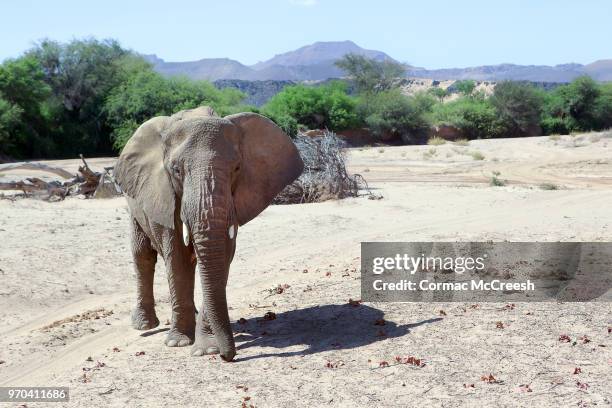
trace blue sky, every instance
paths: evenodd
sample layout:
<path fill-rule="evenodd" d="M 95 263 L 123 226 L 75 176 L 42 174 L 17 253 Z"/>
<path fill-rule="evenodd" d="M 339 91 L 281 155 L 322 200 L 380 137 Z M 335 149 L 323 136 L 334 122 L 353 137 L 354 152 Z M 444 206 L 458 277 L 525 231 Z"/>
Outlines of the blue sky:
<path fill-rule="evenodd" d="M 512 1 L 450 0 L 389 1 L 327 0 L 174 1 L 106 0 L 102 1 L 70 0 L 41 1 L 9 0 L 0 7 L 0 60 L 19 55 L 36 41 L 45 37 L 62 41 L 89 36 L 117 39 L 124 46 L 143 53 L 154 53 L 168 61 L 182 61 L 213 57 L 227 57 L 250 64 L 316 41 L 351 40 L 365 48 L 378 49 L 401 61 L 428 68 L 460 67 L 508 62 L 522 64 L 555 64 L 571 62 L 588 63 L 598 59 L 612 58 L 612 0 L 516 0 Z"/>

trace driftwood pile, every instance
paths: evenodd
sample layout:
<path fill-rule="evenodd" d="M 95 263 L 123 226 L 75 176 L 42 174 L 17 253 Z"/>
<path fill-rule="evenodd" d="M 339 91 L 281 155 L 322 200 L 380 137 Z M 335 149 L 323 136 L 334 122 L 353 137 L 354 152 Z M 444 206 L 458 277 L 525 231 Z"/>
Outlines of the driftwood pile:
<path fill-rule="evenodd" d="M 80 155 L 83 164 L 78 169 L 78 173 L 74 174 L 64 169 L 41 163 L 29 162 L 0 164 L 0 172 L 8 170 L 33 170 L 51 173 L 66 179 L 65 181 L 45 181 L 36 177 L 29 177 L 22 181 L 0 182 L 0 190 L 14 190 L 21 191 L 24 197 L 35 197 L 50 201 L 59 201 L 68 196 L 79 196 L 83 198 L 106 198 L 121 194 L 121 190 L 112 177 L 112 167 L 105 167 L 103 172 L 96 172 L 91 169 L 82 155 Z"/>
<path fill-rule="evenodd" d="M 349 197 L 357 197 L 362 190 L 372 198 L 379 198 L 372 195 L 363 177 L 358 174 L 349 174 L 346 168 L 345 143 L 332 132 L 325 131 L 321 136 L 313 137 L 300 134 L 293 140 L 304 163 L 304 170 L 301 176 L 277 195 L 273 202 L 275 204 L 293 204 L 319 202 L 334 199 L 341 199 Z"/>

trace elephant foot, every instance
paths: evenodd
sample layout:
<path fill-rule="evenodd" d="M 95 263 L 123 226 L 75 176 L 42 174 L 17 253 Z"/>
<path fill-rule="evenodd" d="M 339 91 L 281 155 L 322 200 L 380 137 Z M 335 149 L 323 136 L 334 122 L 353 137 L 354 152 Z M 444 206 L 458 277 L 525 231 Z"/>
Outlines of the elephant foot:
<path fill-rule="evenodd" d="M 137 306 L 132 312 L 131 317 L 132 327 L 137 330 L 149 330 L 154 328 L 158 326 L 160 322 L 156 315 L 154 307 L 147 308 L 145 307 Z"/>
<path fill-rule="evenodd" d="M 189 345 L 193 343 L 193 337 L 187 334 L 179 332 L 176 328 L 172 328 L 168 333 L 165 340 L 165 345 L 169 347 L 183 347 Z"/>
<path fill-rule="evenodd" d="M 200 356 L 214 354 L 219 354 L 220 352 L 217 342 L 215 338 L 212 334 L 202 334 L 197 336 L 194 344 L 191 350 L 191 356 Z"/>

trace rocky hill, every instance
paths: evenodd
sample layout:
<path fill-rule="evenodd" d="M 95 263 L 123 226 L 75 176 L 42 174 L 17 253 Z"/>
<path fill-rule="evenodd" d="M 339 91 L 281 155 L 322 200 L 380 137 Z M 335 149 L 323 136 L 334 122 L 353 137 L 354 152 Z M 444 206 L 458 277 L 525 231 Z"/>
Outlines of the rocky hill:
<path fill-rule="evenodd" d="M 148 55 L 144 56 L 154 67 L 159 72 L 167 76 L 185 75 L 194 79 L 204 79 L 213 81 L 223 79 L 256 80 L 264 81 L 268 80 L 287 81 L 322 80 L 330 78 L 337 78 L 343 75 L 342 71 L 335 66 L 334 62 L 349 53 L 361 55 L 378 60 L 394 60 L 383 52 L 361 48 L 351 41 L 339 41 L 337 42 L 318 42 L 292 51 L 277 55 L 270 59 L 250 66 L 245 65 L 237 61 L 225 58 L 203 59 L 198 61 L 184 62 L 167 62 L 155 55 Z"/>
<path fill-rule="evenodd" d="M 351 41 L 342 41 L 338 42 L 318 42 L 300 48 L 296 50 L 277 55 L 270 59 L 256 64 L 250 67 L 257 71 L 258 75 L 267 79 L 315 80 L 320 80 L 343 77 L 344 73 L 333 64 L 345 55 L 351 53 L 365 56 L 379 61 L 388 60 L 394 61 L 390 56 L 380 51 L 364 49 Z"/>
<path fill-rule="evenodd" d="M 167 62 L 155 55 L 144 55 L 144 58 L 152 64 L 155 70 L 163 75 L 170 76 L 179 76 L 183 75 L 193 79 L 201 80 L 203 79 L 213 81 L 217 79 L 235 79 L 254 80 L 253 71 L 248 67 L 237 61 L 226 58 L 216 58 L 202 59 L 197 61 L 183 62 Z"/>
<path fill-rule="evenodd" d="M 323 63 L 333 62 L 345 55 L 351 53 L 363 55 L 369 58 L 381 61 L 384 60 L 393 60 L 390 56 L 380 51 L 363 49 L 351 41 L 342 41 L 338 42 L 317 42 L 313 44 L 302 47 L 296 50 L 277 55 L 266 61 L 258 63 L 252 66 L 255 70 L 261 70 L 275 65 L 286 66 L 306 66 L 315 65 Z"/>
<path fill-rule="evenodd" d="M 585 72 L 590 76 L 597 80 L 602 81 L 612 81 L 612 58 L 607 60 L 599 60 L 585 66 L 584 67 Z"/>

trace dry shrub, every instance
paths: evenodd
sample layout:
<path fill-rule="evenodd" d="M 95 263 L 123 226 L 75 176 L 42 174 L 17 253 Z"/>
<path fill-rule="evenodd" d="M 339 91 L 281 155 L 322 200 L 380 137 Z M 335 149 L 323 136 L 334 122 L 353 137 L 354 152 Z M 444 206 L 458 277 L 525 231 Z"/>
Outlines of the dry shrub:
<path fill-rule="evenodd" d="M 304 162 L 304 170 L 301 176 L 277 195 L 273 202 L 275 204 L 293 204 L 319 202 L 334 199 L 339 199 L 358 196 L 360 190 L 367 189 L 367 184 L 361 175 L 356 174 L 352 175 L 347 172 L 345 161 L 344 142 L 333 133 L 326 131 L 321 137 L 310 137 L 300 134 L 293 140 Z"/>
<path fill-rule="evenodd" d="M 443 138 L 438 136 L 434 136 L 429 139 L 427 143 L 428 145 L 437 146 L 442 145 L 446 143 L 446 140 Z"/>

